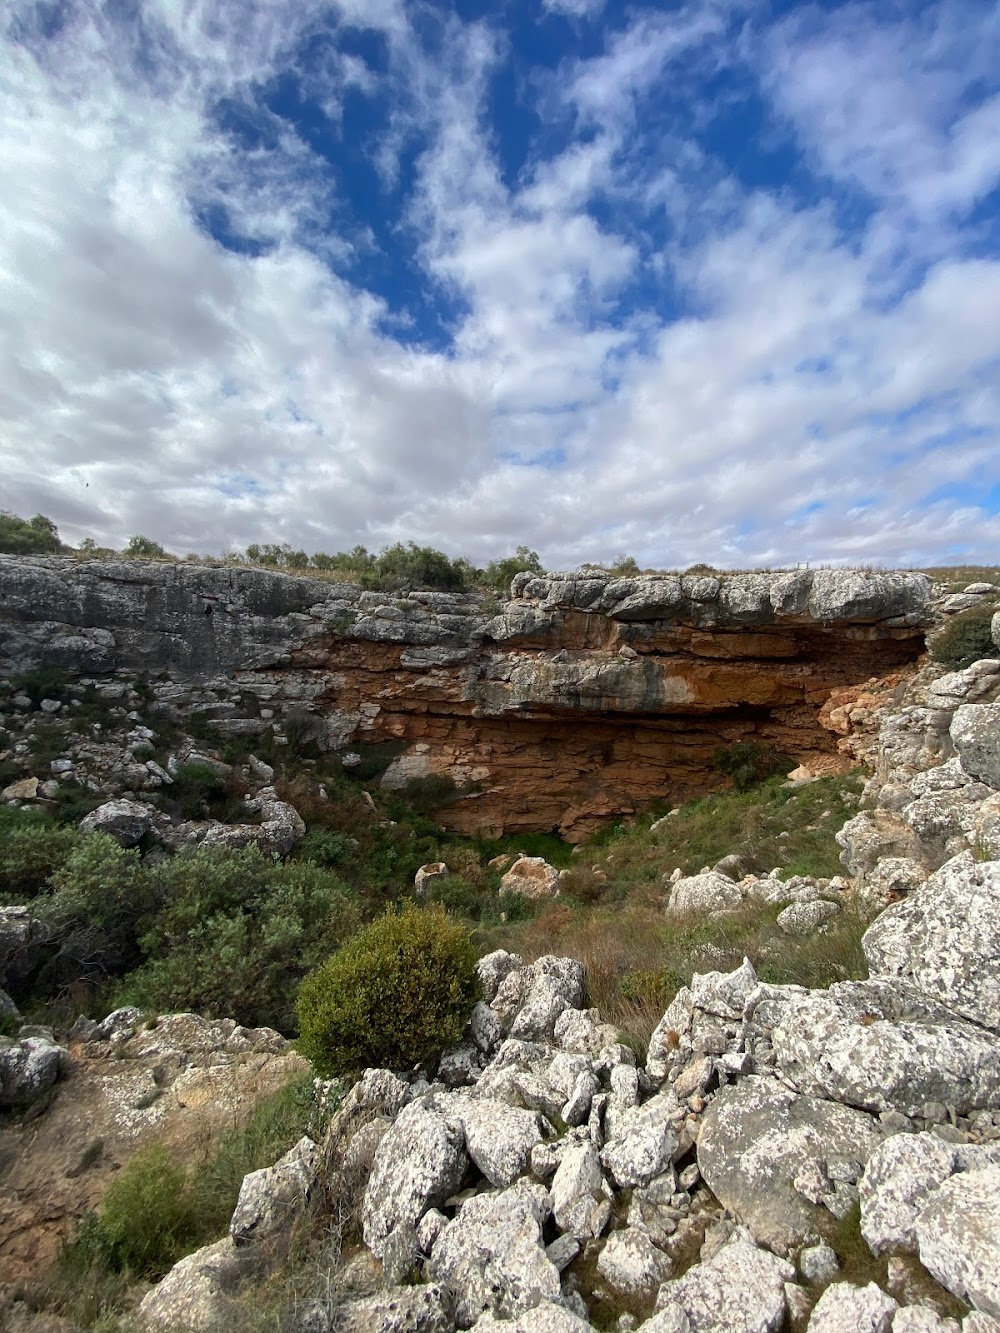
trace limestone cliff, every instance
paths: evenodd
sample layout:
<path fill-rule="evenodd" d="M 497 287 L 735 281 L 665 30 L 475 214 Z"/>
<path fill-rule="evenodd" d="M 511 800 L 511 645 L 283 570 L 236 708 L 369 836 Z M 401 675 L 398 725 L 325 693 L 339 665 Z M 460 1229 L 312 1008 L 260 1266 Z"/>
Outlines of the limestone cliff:
<path fill-rule="evenodd" d="M 716 747 L 754 737 L 816 767 L 837 767 L 836 738 L 817 720 L 832 691 L 870 680 L 917 658 L 932 619 L 929 579 L 914 573 L 830 570 L 712 576 L 518 576 L 503 606 L 477 595 L 372 593 L 348 584 L 229 566 L 0 557 L 0 672 L 8 676 L 45 664 L 87 677 L 148 675 L 160 706 L 204 713 L 221 735 L 261 733 L 291 710 L 308 711 L 324 745 L 334 748 L 395 739 L 404 748 L 382 780 L 391 785 L 431 774 L 450 775 L 467 794 L 442 812 L 442 822 L 465 833 L 556 829 L 572 838 L 654 799 L 680 800 L 712 784 L 711 756 Z"/>

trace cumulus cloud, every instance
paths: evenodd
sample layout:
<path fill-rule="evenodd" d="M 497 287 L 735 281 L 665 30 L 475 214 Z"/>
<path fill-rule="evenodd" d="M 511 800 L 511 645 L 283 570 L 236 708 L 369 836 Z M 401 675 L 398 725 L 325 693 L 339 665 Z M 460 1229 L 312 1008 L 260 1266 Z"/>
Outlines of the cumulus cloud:
<path fill-rule="evenodd" d="M 16 0 L 6 18 L 0 76 L 0 168 L 12 187 L 0 201 L 0 507 L 50 514 L 66 536 L 118 542 L 140 530 L 181 552 L 276 540 L 326 550 L 412 538 L 484 560 L 527 541 L 554 567 L 631 552 L 645 564 L 991 559 L 998 537 L 1000 274 L 988 202 L 1000 176 L 999 33 L 992 5 L 937 3 L 888 21 L 874 4 L 800 9 L 775 24 L 762 4 L 697 3 L 671 12 L 639 5 L 624 15 L 585 0 L 550 0 L 538 17 L 566 44 L 545 62 L 523 50 L 504 6 L 472 23 L 418 2 L 153 0 L 137 15 Z"/>

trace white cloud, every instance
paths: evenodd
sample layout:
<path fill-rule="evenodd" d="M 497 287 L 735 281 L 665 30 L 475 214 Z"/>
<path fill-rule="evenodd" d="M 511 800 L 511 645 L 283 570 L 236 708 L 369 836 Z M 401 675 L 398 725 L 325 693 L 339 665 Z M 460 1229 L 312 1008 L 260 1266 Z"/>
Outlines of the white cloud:
<path fill-rule="evenodd" d="M 764 563 L 804 559 L 925 560 L 952 547 L 989 553 L 1000 536 L 1000 520 L 974 504 L 976 488 L 999 484 L 1000 261 L 966 254 L 956 214 L 985 195 L 998 167 L 997 98 L 968 99 L 995 29 L 957 36 L 956 13 L 939 4 L 934 23 L 876 24 L 862 6 L 830 17 L 810 9 L 764 34 L 762 10 L 742 49 L 825 173 L 862 185 L 879 203 L 862 236 L 842 233 L 833 202 L 806 205 L 781 189 L 748 191 L 699 143 L 711 109 L 693 104 L 688 125 L 672 105 L 652 139 L 646 133 L 647 100 L 664 87 L 694 98 L 699 74 L 737 60 L 723 5 L 633 14 L 591 59 L 565 62 L 538 102 L 567 133 L 557 152 L 505 165 L 491 103 L 492 80 L 508 49 L 502 29 L 422 10 L 434 41 L 418 38 L 409 4 L 154 2 L 144 7 L 144 38 L 80 13 L 52 40 L 30 25 L 37 6 L 16 4 L 21 44 L 7 44 L 0 72 L 0 172 L 18 185 L 0 200 L 0 507 L 52 514 L 67 536 L 120 540 L 140 530 L 181 551 L 276 539 L 321 550 L 415 538 L 484 560 L 525 540 L 556 565 L 632 552 L 644 563 Z M 409 190 L 397 237 L 428 289 L 455 302 L 447 347 L 405 340 L 406 307 L 362 286 L 354 261 L 376 243 L 350 214 L 335 175 L 286 120 L 262 109 L 256 91 L 289 64 L 303 36 L 335 33 L 345 24 L 378 28 L 389 56 L 386 71 L 335 49 L 309 74 L 310 93 L 338 126 L 348 88 L 388 99 L 387 130 L 374 146 L 386 189 Z M 199 225 L 198 209 L 225 207 L 232 231 L 270 247 L 256 258 L 221 247 Z M 213 109 L 224 96 L 253 116 L 269 147 L 223 132 Z M 618 228 L 604 199 L 637 213 Z M 676 291 L 676 313 L 659 308 L 661 288 Z M 648 213 L 656 208 L 667 218 L 660 240 Z"/>

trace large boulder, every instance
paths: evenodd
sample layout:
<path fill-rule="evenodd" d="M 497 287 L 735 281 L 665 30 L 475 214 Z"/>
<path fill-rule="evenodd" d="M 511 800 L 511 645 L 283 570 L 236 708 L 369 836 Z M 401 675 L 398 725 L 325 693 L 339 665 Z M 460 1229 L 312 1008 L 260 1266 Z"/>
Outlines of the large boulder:
<path fill-rule="evenodd" d="M 965 772 L 996 789 L 1000 789 L 1000 704 L 963 704 L 956 709 L 950 725 L 950 735 Z"/>
<path fill-rule="evenodd" d="M 536 1112 L 492 1100 L 457 1094 L 439 1097 L 433 1105 L 448 1119 L 459 1122 L 463 1128 L 469 1157 L 493 1186 L 508 1187 L 528 1169 L 533 1148 L 543 1140 L 540 1118 Z"/>
<path fill-rule="evenodd" d="M 597 1272 L 615 1290 L 627 1296 L 642 1298 L 651 1294 L 669 1277 L 672 1265 L 670 1258 L 655 1246 L 645 1232 L 635 1227 L 630 1227 L 610 1233 L 598 1259 Z"/>
<path fill-rule="evenodd" d="M 1000 862 L 977 863 L 967 852 L 944 865 L 905 900 L 887 908 L 868 929 L 862 943 L 872 976 L 895 977 L 975 1022 L 1000 1034 Z"/>
<path fill-rule="evenodd" d="M 610 1190 L 605 1181 L 596 1147 L 590 1140 L 571 1140 L 565 1146 L 550 1187 L 555 1222 L 561 1231 L 583 1242 L 601 1235 L 611 1216 Z"/>
<path fill-rule="evenodd" d="M 53 1086 L 68 1064 L 68 1054 L 65 1049 L 44 1037 L 28 1037 L 18 1040 L 0 1037 L 0 1108 L 24 1107 L 35 1101 Z"/>
<path fill-rule="evenodd" d="M 658 1316 L 649 1324 L 649 1329 L 670 1329 L 668 1317 L 686 1316 L 687 1323 L 676 1322 L 673 1327 L 682 1333 L 775 1333 L 783 1326 L 786 1307 L 784 1284 L 794 1280 L 795 1270 L 791 1264 L 756 1246 L 747 1238 L 738 1234 L 708 1261 L 695 1265 L 681 1278 L 663 1283 L 657 1299 Z"/>
<path fill-rule="evenodd" d="M 937 1280 L 951 1292 L 993 1318 L 1000 1319 L 1000 1168 L 999 1164 L 954 1175 L 931 1195 L 915 1223 L 920 1261 Z"/>
<path fill-rule="evenodd" d="M 783 1251 L 830 1230 L 835 1216 L 845 1216 L 857 1196 L 854 1185 L 882 1137 L 870 1117 L 850 1107 L 788 1091 L 772 1079 L 752 1076 L 720 1091 L 705 1113 L 698 1142 L 698 1166 L 705 1181 L 718 1200 L 748 1228 L 758 1242 Z"/>
<path fill-rule="evenodd" d="M 559 892 L 559 872 L 541 857 L 520 856 L 501 879 L 500 888 L 501 892 L 517 894 L 528 899 L 539 899 L 557 896 Z"/>
<path fill-rule="evenodd" d="M 727 875 L 716 871 L 708 871 L 697 875 L 683 877 L 676 881 L 671 890 L 668 903 L 668 910 L 673 913 L 693 911 L 715 912 L 734 910 L 741 906 L 745 897 L 744 890 Z"/>
<path fill-rule="evenodd" d="M 139 1307 L 140 1323 L 172 1333 L 179 1329 L 197 1333 L 222 1333 L 240 1324 L 242 1317 L 234 1297 L 242 1280 L 253 1273 L 255 1264 L 246 1251 L 237 1250 L 231 1238 L 227 1238 L 204 1247 L 181 1259 L 143 1299 Z"/>
<path fill-rule="evenodd" d="M 955 1147 L 932 1133 L 894 1135 L 870 1157 L 860 1184 L 861 1222 L 862 1237 L 875 1255 L 895 1250 L 916 1252 L 917 1244 L 914 1226 L 928 1198 L 956 1169 L 957 1155 Z"/>
<path fill-rule="evenodd" d="M 955 1016 L 949 1009 L 900 982 L 878 979 L 867 982 L 843 982 L 821 991 L 799 991 L 795 988 L 771 988 L 774 1022 L 771 1033 L 776 1063 L 786 1078 L 798 1091 L 875 1112 L 894 1110 L 917 1116 L 928 1101 L 953 1107 L 959 1114 L 1000 1103 L 1000 1043 L 981 1027 Z"/>
<path fill-rule="evenodd" d="M 125 798 L 121 798 L 106 802 L 85 816 L 80 824 L 81 831 L 90 832 L 99 832 L 110 836 L 123 847 L 129 848 L 137 846 L 142 839 L 154 827 L 150 806 Z"/>
<path fill-rule="evenodd" d="M 458 1189 L 468 1162 L 462 1125 L 457 1119 L 447 1119 L 424 1098 L 418 1098 L 404 1108 L 377 1148 L 362 1205 L 363 1240 L 378 1258 L 382 1256 L 386 1240 L 397 1225 L 415 1226 L 427 1210 L 440 1204 Z"/>
<path fill-rule="evenodd" d="M 304 1211 L 317 1180 L 318 1147 L 311 1139 L 304 1137 L 272 1166 L 249 1173 L 244 1177 L 229 1228 L 231 1237 L 237 1245 L 268 1240 L 288 1234 Z"/>
<path fill-rule="evenodd" d="M 549 1198 L 541 1186 L 523 1181 L 500 1193 L 479 1194 L 468 1200 L 453 1221 L 443 1228 L 434 1243 L 428 1267 L 432 1277 L 448 1285 L 456 1294 L 456 1319 L 460 1327 L 469 1328 L 486 1310 L 505 1317 L 513 1317 L 547 1300 L 556 1301 L 561 1295 L 560 1273 L 544 1250 L 543 1227 L 549 1211 Z"/>
<path fill-rule="evenodd" d="M 414 1286 L 392 1286 L 372 1294 L 350 1298 L 334 1307 L 331 1326 L 338 1333 L 453 1333 L 455 1323 L 450 1314 L 451 1297 L 439 1284 L 421 1284 Z M 303 1321 L 298 1326 L 303 1329 L 314 1326 Z M 329 1315 L 323 1312 L 325 1322 Z"/>
<path fill-rule="evenodd" d="M 898 1306 L 896 1301 L 881 1291 L 874 1282 L 862 1288 L 848 1282 L 838 1282 L 828 1287 L 815 1306 L 808 1325 L 807 1333 L 890 1333 Z"/>

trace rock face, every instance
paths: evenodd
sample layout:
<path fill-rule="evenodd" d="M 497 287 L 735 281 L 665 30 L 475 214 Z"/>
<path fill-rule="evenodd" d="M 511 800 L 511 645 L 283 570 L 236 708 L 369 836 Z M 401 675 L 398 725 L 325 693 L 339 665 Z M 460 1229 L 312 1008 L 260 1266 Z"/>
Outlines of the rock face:
<path fill-rule="evenodd" d="M 817 719 L 831 693 L 913 660 L 923 648 L 923 629 L 931 620 L 929 582 L 923 575 L 832 570 L 711 577 L 518 577 L 498 615 L 477 596 L 422 592 L 393 597 L 316 579 L 224 566 L 0 556 L 0 672 L 12 674 L 47 664 L 92 678 L 163 673 L 153 684 L 156 705 L 182 707 L 187 686 L 211 686 L 213 703 L 200 709 L 217 731 L 263 732 L 269 724 L 260 711 L 308 713 L 316 739 L 330 747 L 393 740 L 404 748 L 384 780 L 392 785 L 437 774 L 451 777 L 466 797 L 441 811 L 441 822 L 461 832 L 499 833 L 554 828 L 577 840 L 599 823 L 655 799 L 682 799 L 712 786 L 711 757 L 718 745 L 753 738 L 782 749 L 817 773 L 839 764 L 834 736 Z"/>
<path fill-rule="evenodd" d="M 138 1010 L 122 1010 L 98 1025 L 84 1021 L 65 1042 L 66 1051 L 39 1036 L 12 1043 L 13 1048 L 32 1047 L 42 1055 L 47 1076 L 61 1073 L 52 1105 L 23 1129 L 5 1116 L 0 1127 L 0 1287 L 37 1273 L 53 1260 L 83 1215 L 96 1207 L 111 1180 L 136 1149 L 158 1139 L 182 1160 L 193 1160 L 219 1131 L 245 1120 L 257 1100 L 282 1086 L 306 1067 L 287 1041 L 270 1029 L 244 1029 L 231 1020 L 208 1021 L 189 1014 L 163 1015 L 155 1025 L 144 1026 Z"/>

